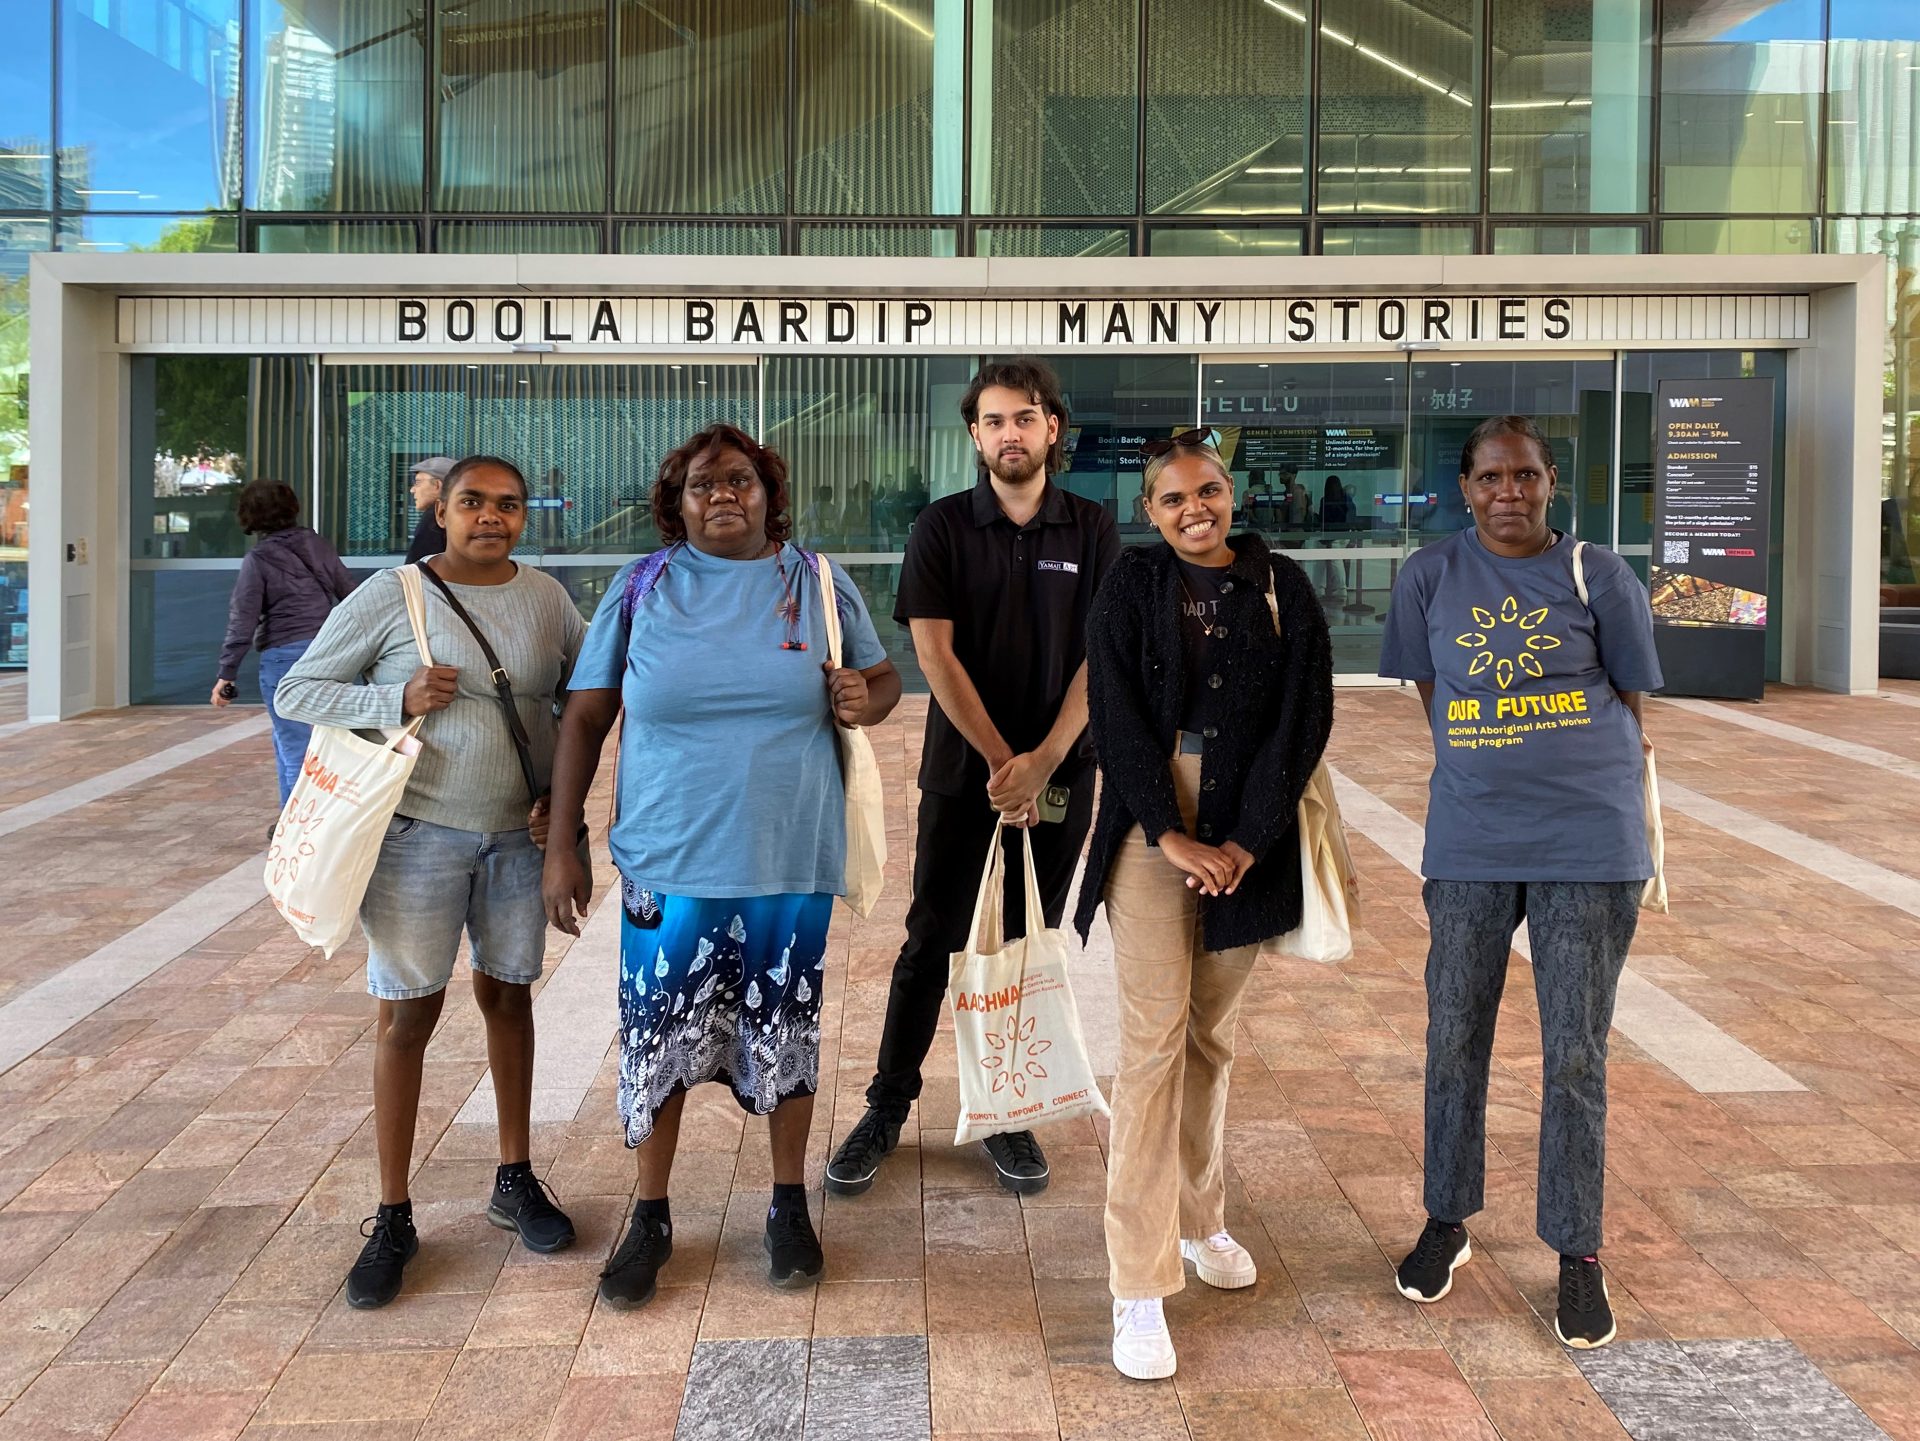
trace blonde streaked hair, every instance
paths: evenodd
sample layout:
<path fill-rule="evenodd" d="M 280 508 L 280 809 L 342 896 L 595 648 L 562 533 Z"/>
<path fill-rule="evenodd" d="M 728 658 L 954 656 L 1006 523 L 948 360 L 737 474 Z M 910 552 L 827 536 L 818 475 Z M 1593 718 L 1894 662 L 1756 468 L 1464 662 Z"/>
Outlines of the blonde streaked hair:
<path fill-rule="evenodd" d="M 1195 444 L 1175 447 L 1149 459 L 1143 471 L 1141 495 L 1144 502 L 1150 505 L 1155 484 L 1167 465 L 1178 459 L 1199 456 L 1214 465 L 1231 490 L 1235 479 L 1215 444 Z"/>

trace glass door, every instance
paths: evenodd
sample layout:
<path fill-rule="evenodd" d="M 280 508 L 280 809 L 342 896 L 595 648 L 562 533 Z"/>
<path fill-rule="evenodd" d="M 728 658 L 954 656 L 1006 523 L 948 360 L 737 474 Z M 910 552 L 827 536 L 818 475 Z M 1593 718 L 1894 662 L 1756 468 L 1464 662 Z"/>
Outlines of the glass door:
<path fill-rule="evenodd" d="M 1461 448 L 1475 426 L 1491 416 L 1515 413 L 1533 416 L 1548 437 L 1561 478 L 1549 519 L 1559 528 L 1609 539 L 1614 365 L 1610 356 L 1526 359 L 1417 354 L 1304 362 L 1253 359 L 1204 365 L 1201 388 L 1201 423 L 1213 426 L 1235 477 L 1242 525 L 1260 531 L 1272 545 L 1302 564 L 1320 595 L 1332 633 L 1336 674 L 1362 677 L 1376 672 L 1381 628 L 1400 565 L 1413 550 L 1453 534 L 1470 523 L 1458 484 Z"/>

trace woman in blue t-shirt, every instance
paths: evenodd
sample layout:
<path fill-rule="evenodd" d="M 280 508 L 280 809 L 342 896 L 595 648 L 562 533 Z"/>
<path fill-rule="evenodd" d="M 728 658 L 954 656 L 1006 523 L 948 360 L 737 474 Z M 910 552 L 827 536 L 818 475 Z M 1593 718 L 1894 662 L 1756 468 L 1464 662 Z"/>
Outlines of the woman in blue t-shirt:
<path fill-rule="evenodd" d="M 1644 817 L 1641 698 L 1662 685 L 1647 593 L 1622 559 L 1553 530 L 1546 519 L 1558 477 L 1547 441 L 1531 419 L 1504 415 L 1478 425 L 1462 451 L 1460 485 L 1475 525 L 1408 558 L 1395 586 L 1382 644 L 1381 675 L 1416 682 L 1436 746 L 1423 867 L 1431 940 L 1426 975 L 1429 1012 L 1425 1101 L 1425 1230 L 1396 1273 L 1399 1292 L 1418 1302 L 1438 1301 L 1471 1253 L 1463 1221 L 1483 1207 L 1485 1119 L 1491 1046 L 1513 935 L 1523 920 L 1528 924 L 1544 1051 L 1536 1232 L 1561 1255 L 1557 1334 L 1572 1348 L 1604 1346 L 1616 1331 L 1600 1266 L 1608 1030 L 1644 884 L 1653 874 Z"/>
<path fill-rule="evenodd" d="M 830 668 L 816 559 L 792 545 L 785 461 L 733 426 L 716 424 L 665 457 L 652 491 L 651 510 L 666 549 L 617 573 L 595 616 L 574 670 L 555 761 L 550 823 L 562 835 L 576 831 L 607 733 L 624 707 L 611 852 L 622 879 L 619 1100 L 627 1144 L 638 1152 L 637 1204 L 628 1232 L 602 1273 L 600 1296 L 622 1310 L 648 1301 L 673 1245 L 667 1190 L 687 1088 L 704 1081 L 723 1080 L 746 1112 L 769 1116 L 774 1191 L 765 1237 L 774 1284 L 804 1286 L 819 1276 L 824 1260 L 806 1208 L 803 1164 L 818 1076 L 822 975 L 832 896 L 845 893 L 845 801 L 835 727 L 878 725 L 899 701 L 901 678 L 884 654 L 860 594 L 841 573 L 835 591 L 844 644 L 843 669 Z M 592 882 L 572 847 L 550 847 L 543 886 L 554 925 L 577 936 Z"/>

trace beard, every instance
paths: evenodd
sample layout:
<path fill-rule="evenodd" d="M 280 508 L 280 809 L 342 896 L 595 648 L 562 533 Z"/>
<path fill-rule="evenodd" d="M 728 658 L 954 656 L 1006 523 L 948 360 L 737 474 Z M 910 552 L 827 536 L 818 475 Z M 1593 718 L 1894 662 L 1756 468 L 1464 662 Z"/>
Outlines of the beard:
<path fill-rule="evenodd" d="M 1023 452 L 1017 456 L 1003 456 L 997 453 L 990 457 L 982 455 L 982 461 L 993 476 L 1003 483 L 1013 485 L 1026 484 L 1044 473 L 1047 454 L 1043 451 L 1037 454 Z"/>

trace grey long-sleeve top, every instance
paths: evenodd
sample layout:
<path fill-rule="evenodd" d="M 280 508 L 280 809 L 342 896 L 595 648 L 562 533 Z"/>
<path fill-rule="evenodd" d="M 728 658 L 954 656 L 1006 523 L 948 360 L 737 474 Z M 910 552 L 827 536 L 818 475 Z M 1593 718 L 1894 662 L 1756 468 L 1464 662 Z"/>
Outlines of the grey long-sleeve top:
<path fill-rule="evenodd" d="M 431 582 L 427 582 L 427 639 L 434 663 L 459 668 L 457 695 L 450 706 L 427 717 L 419 734 L 423 750 L 398 810 L 404 815 L 467 831 L 494 832 L 526 828 L 530 801 L 504 714 L 480 647 Z M 403 726 L 405 685 L 422 663 L 409 625 L 397 572 L 375 573 L 334 610 L 304 656 L 279 684 L 275 709 L 291 719 L 364 731 L 390 730 Z M 556 708 L 585 634 L 585 623 L 564 588 L 551 577 L 523 564 L 511 582 L 501 585 L 452 587 L 507 669 L 531 746 L 536 776 L 543 791 L 549 783 L 557 730 Z"/>

